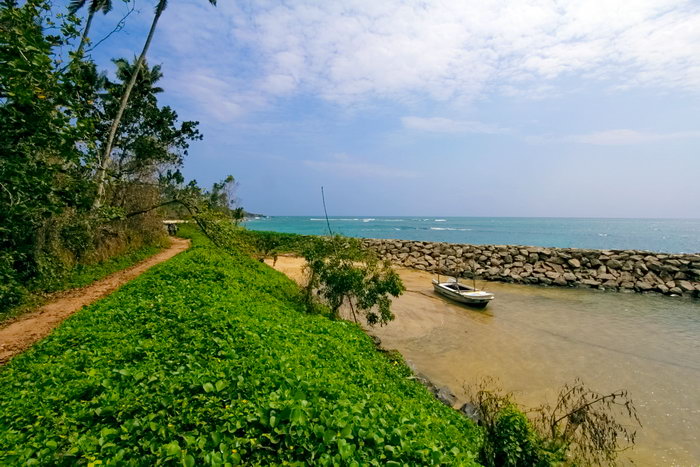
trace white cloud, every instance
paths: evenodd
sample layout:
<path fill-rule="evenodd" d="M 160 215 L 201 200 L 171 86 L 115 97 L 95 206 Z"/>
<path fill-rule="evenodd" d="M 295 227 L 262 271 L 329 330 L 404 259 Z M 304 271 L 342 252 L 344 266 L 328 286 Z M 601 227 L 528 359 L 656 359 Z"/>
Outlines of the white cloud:
<path fill-rule="evenodd" d="M 563 138 L 567 141 L 586 144 L 599 145 L 627 145 L 642 144 L 662 141 L 695 138 L 700 138 L 700 131 L 693 131 L 662 133 L 644 132 L 628 129 L 615 129 L 578 135 L 573 135 Z"/>
<path fill-rule="evenodd" d="M 700 4 L 689 0 L 589 0 L 581 2 L 552 2 L 548 0 L 483 2 L 479 0 L 407 2 L 396 0 L 299 1 L 282 3 L 270 0 L 251 3 L 241 7 L 232 2 L 221 2 L 215 11 L 202 1 L 170 4 L 161 32 L 181 63 L 181 69 L 216 65 L 218 80 L 235 81 L 237 94 L 256 95 L 263 101 L 295 93 L 313 94 L 333 102 L 351 104 L 376 98 L 404 102 L 427 97 L 441 102 L 466 101 L 489 94 L 546 96 L 557 78 L 574 76 L 607 82 L 614 88 L 652 86 L 694 93 L 700 92 Z"/>
<path fill-rule="evenodd" d="M 406 128 L 430 132 L 445 133 L 480 133 L 491 134 L 504 133 L 509 130 L 493 125 L 486 124 L 476 121 L 455 120 L 441 117 L 433 117 L 427 118 L 412 116 L 406 116 L 401 119 L 402 123 Z"/>
<path fill-rule="evenodd" d="M 259 108 L 265 105 L 265 100 L 260 94 L 248 92 L 247 94 L 241 92 L 234 82 L 228 80 L 221 76 L 215 69 L 209 68 L 190 70 L 183 70 L 167 75 L 164 79 L 166 88 L 183 97 L 194 100 L 195 111 L 193 116 L 197 118 L 202 114 L 213 118 L 219 122 L 230 122 L 248 111 Z"/>
<path fill-rule="evenodd" d="M 336 154 L 329 160 L 304 160 L 303 162 L 306 166 L 319 171 L 330 172 L 336 175 L 355 177 L 392 178 L 415 178 L 419 175 L 415 172 L 400 168 L 381 165 L 362 161 L 344 154 Z"/>

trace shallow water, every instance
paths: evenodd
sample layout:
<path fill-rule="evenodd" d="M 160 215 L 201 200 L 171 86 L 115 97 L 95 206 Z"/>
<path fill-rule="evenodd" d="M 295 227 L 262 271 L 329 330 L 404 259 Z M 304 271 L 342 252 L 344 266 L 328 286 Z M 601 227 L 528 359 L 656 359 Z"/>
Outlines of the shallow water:
<path fill-rule="evenodd" d="M 408 293 L 394 301 L 395 320 L 388 325 L 371 331 L 382 339 L 384 347 L 397 349 L 421 371 L 439 385 L 448 385 L 460 398 L 464 396 L 464 387 L 484 377 L 496 377 L 504 389 L 513 392 L 521 405 L 533 407 L 546 401 L 553 402 L 560 387 L 578 377 L 591 388 L 601 392 L 611 392 L 620 389 L 628 390 L 637 408 L 643 427 L 637 429 L 637 446 L 621 455 L 638 465 L 677 465 L 688 466 L 700 464 L 700 301 L 662 296 L 603 292 L 587 289 L 550 288 L 499 283 L 483 283 L 483 288 L 496 294 L 496 298 L 485 311 L 474 310 L 451 302 L 433 294 L 430 275 L 419 271 L 400 269 Z M 280 258 L 277 268 L 299 280 L 300 259 Z"/>

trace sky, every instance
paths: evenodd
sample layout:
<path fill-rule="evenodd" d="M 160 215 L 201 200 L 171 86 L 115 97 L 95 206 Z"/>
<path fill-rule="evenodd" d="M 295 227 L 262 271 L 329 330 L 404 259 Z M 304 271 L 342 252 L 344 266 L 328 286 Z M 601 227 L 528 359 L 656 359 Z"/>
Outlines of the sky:
<path fill-rule="evenodd" d="M 324 186 L 329 215 L 408 215 L 479 216 L 700 218 L 700 2 L 675 0 L 499 1 L 267 1 L 220 0 L 216 8 L 204 0 L 171 0 L 162 17 L 149 54 L 149 63 L 163 65 L 162 102 L 175 108 L 183 120 L 198 120 L 205 139 L 192 145 L 183 173 L 206 187 L 232 173 L 239 182 L 238 195 L 246 210 L 269 215 L 317 215 L 322 213 L 320 186 Z M 105 40 L 90 53 L 103 68 L 112 70 L 112 57 L 132 57 L 139 52 L 153 14 L 153 2 L 132 0 L 135 10 L 125 21 L 125 27 Z M 113 12 L 95 19 L 93 41 L 99 40 L 114 28 L 129 6 L 116 0 Z"/>

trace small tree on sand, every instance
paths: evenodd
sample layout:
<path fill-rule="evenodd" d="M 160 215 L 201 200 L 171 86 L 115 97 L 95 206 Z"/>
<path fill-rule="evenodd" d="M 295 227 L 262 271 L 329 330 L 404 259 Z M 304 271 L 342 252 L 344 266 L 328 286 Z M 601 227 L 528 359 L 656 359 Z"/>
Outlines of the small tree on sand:
<path fill-rule="evenodd" d="M 309 240 L 302 253 L 307 262 L 306 268 L 309 280 L 303 292 L 308 308 L 313 308 L 314 293 L 323 298 L 334 316 L 338 318 L 342 304 L 347 303 L 350 308 L 354 321 L 358 323 L 358 314 L 363 314 L 368 324 L 372 326 L 377 324 L 384 325 L 395 317 L 391 312 L 391 297 L 398 297 L 405 289 L 400 278 L 387 262 L 380 261 L 374 253 L 362 247 L 359 240 L 336 235 L 331 237 L 314 238 Z"/>

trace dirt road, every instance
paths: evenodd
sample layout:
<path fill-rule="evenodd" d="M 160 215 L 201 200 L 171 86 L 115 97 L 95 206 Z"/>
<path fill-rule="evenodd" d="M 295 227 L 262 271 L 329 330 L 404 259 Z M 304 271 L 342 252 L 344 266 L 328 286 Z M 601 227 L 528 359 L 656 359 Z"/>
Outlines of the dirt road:
<path fill-rule="evenodd" d="M 44 305 L 32 312 L 21 316 L 0 328 L 0 365 L 4 364 L 14 356 L 22 352 L 39 340 L 45 337 L 64 320 L 78 310 L 110 294 L 129 281 L 135 278 L 153 266 L 169 259 L 190 247 L 190 240 L 172 237 L 170 247 L 128 268 L 112 274 L 88 286 L 61 293 L 60 297 Z"/>

